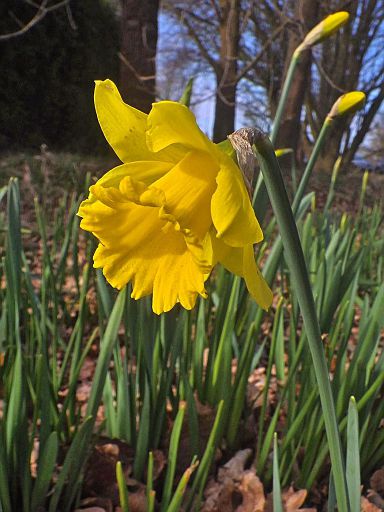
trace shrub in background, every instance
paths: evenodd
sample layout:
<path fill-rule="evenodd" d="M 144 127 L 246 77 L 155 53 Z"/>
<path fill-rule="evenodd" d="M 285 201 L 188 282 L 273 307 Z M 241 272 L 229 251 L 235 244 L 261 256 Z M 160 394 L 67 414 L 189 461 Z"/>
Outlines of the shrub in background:
<path fill-rule="evenodd" d="M 117 19 L 109 4 L 100 0 L 84 0 L 80 2 L 71 2 L 72 25 L 65 9 L 59 9 L 50 13 L 30 30 L 21 36 L 0 42 L 0 67 L 2 71 L 0 81 L 0 108 L 2 121 L 0 127 L 0 150 L 36 148 L 45 142 L 52 149 L 70 149 L 75 152 L 105 148 L 103 137 L 99 134 L 98 124 L 94 113 L 92 98 L 95 78 L 118 77 L 118 49 L 119 35 Z M 17 19 L 23 24 L 32 18 L 36 10 L 26 3 L 4 0 L 0 6 L 0 35 L 18 30 Z"/>

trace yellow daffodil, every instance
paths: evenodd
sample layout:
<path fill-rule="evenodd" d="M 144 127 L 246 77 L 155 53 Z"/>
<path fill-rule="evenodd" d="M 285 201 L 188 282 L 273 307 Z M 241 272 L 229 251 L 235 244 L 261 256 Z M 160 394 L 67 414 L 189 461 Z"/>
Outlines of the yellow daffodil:
<path fill-rule="evenodd" d="M 101 269 L 111 285 L 120 289 L 131 281 L 134 300 L 153 293 L 153 311 L 158 314 L 169 310 L 178 302 L 186 309 L 192 309 L 198 295 L 206 297 L 205 282 L 215 264 L 219 262 L 232 272 L 244 278 L 249 291 L 261 307 L 267 309 L 273 297 L 256 264 L 253 245 L 262 240 L 263 236 L 249 199 L 240 170 L 230 157 L 201 132 L 193 115 L 186 106 L 170 101 L 162 101 L 153 104 L 151 112 L 147 115 L 124 103 L 114 83 L 107 80 L 96 82 L 95 103 L 98 120 L 106 138 L 123 164 L 109 171 L 94 185 L 90 187 L 90 195 L 80 206 L 81 227 L 93 233 L 100 242 L 94 256 L 94 266 Z"/>

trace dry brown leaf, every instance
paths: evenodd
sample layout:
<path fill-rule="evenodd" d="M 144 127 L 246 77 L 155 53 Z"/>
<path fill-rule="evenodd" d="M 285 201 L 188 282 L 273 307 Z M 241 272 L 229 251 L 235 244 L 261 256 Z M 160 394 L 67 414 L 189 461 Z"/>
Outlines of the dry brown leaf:
<path fill-rule="evenodd" d="M 216 481 L 210 481 L 206 487 L 205 496 L 205 501 L 200 512 L 273 512 L 273 501 L 271 493 L 266 500 L 264 492 L 263 484 L 257 476 L 253 467 L 249 469 L 245 469 L 247 462 L 252 454 L 251 449 L 246 449 L 240 451 L 221 468 L 219 469 Z M 296 491 L 291 487 L 282 493 L 284 512 L 316 512 L 316 508 L 301 508 L 307 497 L 307 490 L 301 490 Z"/>
<path fill-rule="evenodd" d="M 284 508 L 285 512 L 296 512 L 300 510 L 302 512 L 316 512 L 316 508 L 300 508 L 303 504 L 307 496 L 307 492 L 304 488 L 295 492 L 292 486 L 290 488 L 282 493 L 283 503 Z"/>
<path fill-rule="evenodd" d="M 382 509 L 379 508 L 368 500 L 366 497 L 361 497 L 361 512 L 381 512 Z"/>
<path fill-rule="evenodd" d="M 129 511 L 132 512 L 145 512 L 147 511 L 147 507 L 146 490 L 145 486 L 141 486 L 136 493 L 129 492 L 128 497 L 129 503 Z"/>
<path fill-rule="evenodd" d="M 384 468 L 381 468 L 374 472 L 370 479 L 370 487 L 375 491 L 381 494 L 384 494 Z"/>
<path fill-rule="evenodd" d="M 301 490 L 295 491 L 292 486 L 290 488 L 282 492 L 283 508 L 285 512 L 317 512 L 316 508 L 300 508 L 304 502 L 307 496 L 307 491 L 303 489 Z M 266 506 L 264 512 L 273 512 L 273 496 L 271 492 L 267 498 Z"/>
<path fill-rule="evenodd" d="M 307 496 L 307 491 L 303 489 L 295 492 L 292 486 L 290 488 L 282 493 L 283 504 L 286 512 L 296 512 L 301 506 L 304 502 Z"/>
<path fill-rule="evenodd" d="M 81 508 L 76 509 L 74 512 L 113 512 L 113 506 L 111 500 L 98 497 L 89 497 L 81 500 L 80 505 Z"/>
<path fill-rule="evenodd" d="M 237 452 L 223 467 L 219 469 L 219 480 L 223 481 L 227 478 L 230 478 L 234 480 L 240 480 L 242 472 L 244 472 L 244 467 L 247 462 L 252 454 L 252 449 L 245 449 Z"/>
<path fill-rule="evenodd" d="M 253 469 L 247 470 L 244 469 L 247 462 L 252 454 L 252 450 L 248 449 L 240 451 L 221 468 L 219 469 L 216 482 L 211 480 L 207 486 L 205 493 L 205 501 L 200 512 L 254 512 L 257 510 L 263 511 L 265 500 L 262 484 L 256 475 Z M 262 508 L 255 508 L 256 505 Z"/>
<path fill-rule="evenodd" d="M 163 471 L 163 470 L 166 465 L 167 459 L 163 451 L 159 450 L 153 450 L 153 462 L 154 460 L 153 469 L 153 481 L 156 481 L 159 477 Z"/>
<path fill-rule="evenodd" d="M 370 502 L 377 506 L 380 510 L 384 510 L 384 501 L 382 497 L 375 491 L 371 489 L 367 491 L 367 497 Z"/>
<path fill-rule="evenodd" d="M 243 473 L 242 479 L 238 487 L 238 489 L 242 496 L 242 504 L 235 508 L 236 512 L 263 512 L 265 505 L 266 501 L 265 499 L 263 485 L 253 470 L 248 470 Z"/>
<path fill-rule="evenodd" d="M 239 488 L 244 474 L 244 467 L 248 460 L 252 454 L 252 449 L 238 451 L 218 472 L 217 480 L 210 480 L 205 491 L 205 501 L 200 512 L 234 512 L 236 503 L 241 506 L 243 499 L 241 492 Z"/>
<path fill-rule="evenodd" d="M 132 472 L 133 454 L 133 449 L 126 443 L 120 440 L 105 437 L 100 439 L 92 451 L 88 460 L 84 481 L 84 488 L 83 492 L 86 497 L 93 497 L 97 496 L 103 498 L 110 499 L 113 504 L 118 504 L 118 489 L 116 479 L 116 464 L 119 459 L 122 462 L 125 479 L 129 479 Z M 139 483 L 135 481 L 133 487 L 140 487 Z"/>

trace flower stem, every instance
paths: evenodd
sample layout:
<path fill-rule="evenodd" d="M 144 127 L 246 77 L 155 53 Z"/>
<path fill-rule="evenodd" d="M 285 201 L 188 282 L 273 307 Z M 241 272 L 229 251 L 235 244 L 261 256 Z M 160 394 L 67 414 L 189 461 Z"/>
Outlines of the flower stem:
<path fill-rule="evenodd" d="M 277 137 L 278 131 L 280 127 L 282 115 L 284 111 L 287 102 L 288 96 L 291 86 L 293 82 L 293 78 L 295 70 L 300 58 L 300 51 L 295 51 L 292 56 L 284 83 L 273 123 L 270 139 L 273 145 L 275 144 Z"/>
<path fill-rule="evenodd" d="M 327 116 L 324 122 L 309 159 L 304 171 L 295 195 L 292 205 L 293 214 L 296 216 L 298 208 L 303 197 L 310 177 L 315 164 L 321 151 L 323 147 L 328 134 L 333 123 L 331 118 Z"/>
<path fill-rule="evenodd" d="M 334 477 L 339 512 L 348 512 L 349 508 L 345 474 L 345 470 L 335 408 L 321 336 L 314 300 L 298 232 L 273 147 L 267 136 L 258 131 L 254 139 L 253 149 L 259 161 L 265 184 L 275 214 L 285 251 L 285 256 L 302 314 L 319 390 Z"/>
<path fill-rule="evenodd" d="M 275 144 L 283 113 L 287 102 L 288 96 L 293 80 L 295 70 L 300 58 L 300 51 L 296 50 L 293 54 L 290 63 L 284 83 L 283 87 L 276 112 L 270 137 L 273 145 Z M 255 209 L 256 215 L 260 222 L 263 220 L 265 214 L 268 197 L 266 191 L 266 189 L 262 173 L 260 173 L 256 184 L 253 199 L 253 204 Z"/>

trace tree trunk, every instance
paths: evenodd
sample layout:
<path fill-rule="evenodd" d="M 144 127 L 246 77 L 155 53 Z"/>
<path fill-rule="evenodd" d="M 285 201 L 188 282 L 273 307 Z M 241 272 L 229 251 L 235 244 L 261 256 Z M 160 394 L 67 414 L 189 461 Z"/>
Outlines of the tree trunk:
<path fill-rule="evenodd" d="M 125 101 L 131 105 L 145 112 L 150 112 L 152 101 L 155 101 L 156 51 L 158 32 L 158 20 L 159 0 L 121 0 L 122 11 L 121 26 L 121 41 L 120 90 Z"/>
<path fill-rule="evenodd" d="M 296 68 L 293 83 L 291 87 L 277 138 L 276 147 L 279 148 L 287 147 L 292 148 L 297 160 L 301 161 L 299 144 L 300 140 L 301 114 L 305 93 L 310 75 L 311 61 L 311 51 L 306 51 L 302 56 Z M 291 31 L 288 44 L 288 48 L 284 75 L 286 75 L 293 52 L 300 43 L 305 35 L 317 22 L 317 15 L 319 3 L 317 0 L 302 0 L 296 3 L 295 12 L 295 17 L 300 23 L 304 30 L 302 33 L 300 30 Z"/>
<path fill-rule="evenodd" d="M 216 72 L 217 86 L 214 129 L 213 134 L 214 141 L 218 142 L 224 140 L 228 135 L 234 131 L 236 91 L 237 79 L 236 80 L 239 39 L 239 22 L 240 0 L 220 0 L 221 17 L 220 22 L 220 60 L 218 63 Z"/>

